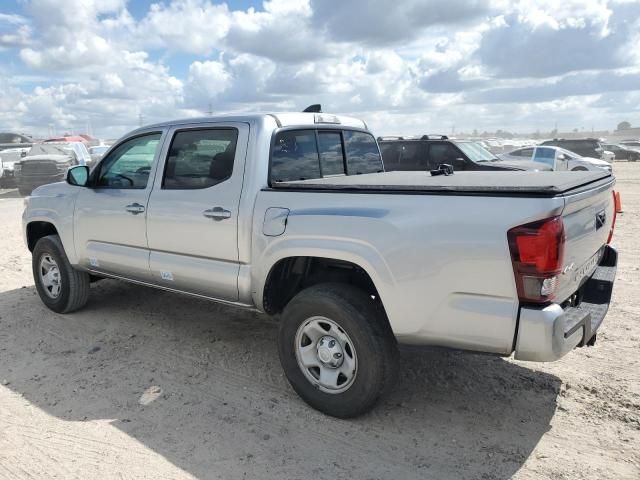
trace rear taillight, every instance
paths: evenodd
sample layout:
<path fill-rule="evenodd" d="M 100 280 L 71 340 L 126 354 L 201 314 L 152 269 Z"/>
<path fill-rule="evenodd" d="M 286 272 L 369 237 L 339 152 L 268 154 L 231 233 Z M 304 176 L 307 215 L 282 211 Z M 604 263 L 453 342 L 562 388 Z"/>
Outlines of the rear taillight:
<path fill-rule="evenodd" d="M 607 241 L 607 244 L 610 244 L 612 240 L 618 211 L 621 210 L 620 199 L 619 194 L 614 191 L 613 194 L 613 206 L 614 204 L 613 213 L 613 218 L 610 230 Z"/>
<path fill-rule="evenodd" d="M 563 262 L 565 238 L 564 226 L 561 216 L 547 219 L 515 227 L 508 231 L 508 240 L 516 283 L 518 296 L 521 302 L 536 303 L 547 303 L 554 299 L 557 289 Z"/>

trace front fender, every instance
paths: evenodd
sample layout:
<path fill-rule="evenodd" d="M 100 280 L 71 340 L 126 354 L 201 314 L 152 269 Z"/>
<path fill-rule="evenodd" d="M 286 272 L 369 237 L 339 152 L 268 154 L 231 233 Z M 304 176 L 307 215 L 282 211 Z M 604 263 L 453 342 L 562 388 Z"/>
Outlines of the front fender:
<path fill-rule="evenodd" d="M 67 192 L 64 184 L 50 184 L 36 189 L 31 196 L 25 200 L 25 209 L 22 216 L 23 230 L 23 238 L 28 247 L 27 234 L 27 226 L 34 222 L 44 222 L 52 224 L 57 230 L 69 261 L 73 265 L 78 264 L 73 236 L 73 222 L 76 194 Z"/>

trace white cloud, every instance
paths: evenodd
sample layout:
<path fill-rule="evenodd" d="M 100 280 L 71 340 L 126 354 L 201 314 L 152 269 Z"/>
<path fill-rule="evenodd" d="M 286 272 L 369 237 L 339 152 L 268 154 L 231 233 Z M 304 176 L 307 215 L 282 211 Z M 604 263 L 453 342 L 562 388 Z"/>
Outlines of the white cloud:
<path fill-rule="evenodd" d="M 596 123 L 614 121 L 616 113 L 632 120 L 638 109 L 640 53 L 640 5 L 636 2 L 596 0 L 539 1 L 507 0 L 442 1 L 398 0 L 391 9 L 383 0 L 339 2 L 316 0 L 275 0 L 263 2 L 262 8 L 233 9 L 233 5 L 210 0 L 168 0 L 152 4 L 144 15 L 135 19 L 127 9 L 127 0 L 68 0 L 61 9 L 59 0 L 29 0 L 22 11 L 0 14 L 0 49 L 10 60 L 0 60 L 0 119 L 5 126 L 45 130 L 50 123 L 61 129 L 81 129 L 89 121 L 97 130 L 114 137 L 137 124 L 139 113 L 148 121 L 205 113 L 210 103 L 215 111 L 300 109 L 312 103 L 322 103 L 326 110 L 361 115 L 380 133 L 413 133 L 444 130 L 453 124 L 480 128 L 519 126 L 532 128 L 554 116 L 566 118 L 593 118 Z"/>

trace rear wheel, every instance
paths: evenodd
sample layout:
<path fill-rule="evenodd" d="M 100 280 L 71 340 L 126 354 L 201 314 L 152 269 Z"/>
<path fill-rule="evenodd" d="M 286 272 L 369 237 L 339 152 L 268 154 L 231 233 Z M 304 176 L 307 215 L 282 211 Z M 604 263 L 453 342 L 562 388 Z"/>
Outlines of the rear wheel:
<path fill-rule="evenodd" d="M 572 171 L 587 171 L 588 169 L 584 167 L 576 167 L 571 170 Z"/>
<path fill-rule="evenodd" d="M 287 377 L 294 390 L 311 406 L 329 415 L 344 418 L 357 416 L 369 410 L 384 392 L 388 390 L 396 376 L 398 365 L 398 355 L 396 342 L 383 310 L 364 292 L 349 285 L 339 284 L 319 284 L 304 290 L 293 298 L 284 311 L 279 333 L 279 353 L 282 366 Z"/>
<path fill-rule="evenodd" d="M 22 196 L 29 196 L 32 192 L 32 190 L 28 188 L 18 188 L 19 194 Z"/>
<path fill-rule="evenodd" d="M 74 269 L 68 260 L 60 239 L 58 235 L 51 235 L 42 238 L 37 242 L 32 255 L 32 266 L 35 285 L 42 302 L 50 309 L 58 313 L 68 313 L 79 309 L 85 305 L 88 299 L 90 284 L 90 277 L 87 273 Z"/>

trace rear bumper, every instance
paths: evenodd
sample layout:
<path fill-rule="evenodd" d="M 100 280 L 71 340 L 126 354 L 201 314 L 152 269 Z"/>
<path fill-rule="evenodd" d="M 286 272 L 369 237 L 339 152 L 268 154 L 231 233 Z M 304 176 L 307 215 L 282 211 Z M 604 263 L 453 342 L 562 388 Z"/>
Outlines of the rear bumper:
<path fill-rule="evenodd" d="M 615 249 L 607 245 L 601 261 L 591 278 L 582 286 L 577 294 L 581 300 L 577 306 L 568 306 L 564 308 L 557 304 L 540 307 L 521 307 L 515 353 L 515 358 L 519 360 L 538 361 L 544 362 L 557 360 L 577 346 L 584 346 L 595 340 L 595 334 L 605 318 L 610 303 L 617 266 L 618 255 Z"/>

